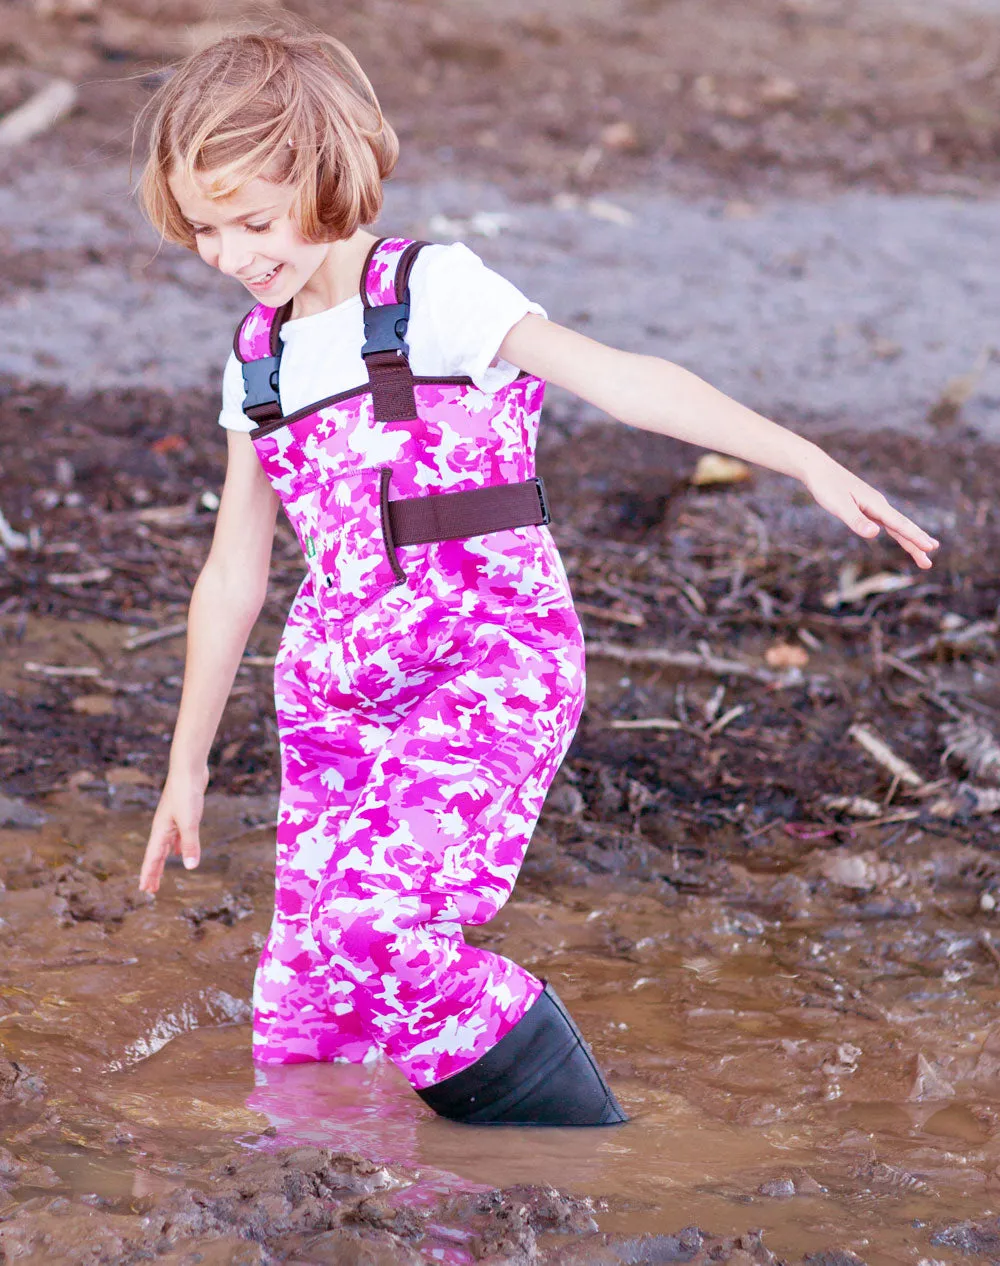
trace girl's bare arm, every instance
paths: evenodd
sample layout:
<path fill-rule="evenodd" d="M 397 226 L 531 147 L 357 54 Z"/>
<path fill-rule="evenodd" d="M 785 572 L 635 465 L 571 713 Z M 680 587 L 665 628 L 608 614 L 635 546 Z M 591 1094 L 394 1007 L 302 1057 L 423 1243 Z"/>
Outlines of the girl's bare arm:
<path fill-rule="evenodd" d="M 801 479 L 819 503 L 863 537 L 874 537 L 882 526 L 923 569 L 931 566 L 930 554 L 939 543 L 891 506 L 882 494 L 828 456 L 818 446 L 730 399 L 690 372 L 665 360 L 616 350 L 530 313 L 512 328 L 500 348 L 500 356 L 519 367 L 567 389 L 625 423 L 739 457 Z"/>
<path fill-rule="evenodd" d="M 139 880 L 141 890 L 156 892 L 168 855 L 178 851 L 189 868 L 198 864 L 200 848 L 198 831 L 208 777 L 207 760 L 245 645 L 265 598 L 278 501 L 261 468 L 248 435 L 230 431 L 227 471 L 210 553 L 194 587 L 189 612 L 186 665 L 181 700 L 170 752 L 168 775 L 154 819 Z"/>

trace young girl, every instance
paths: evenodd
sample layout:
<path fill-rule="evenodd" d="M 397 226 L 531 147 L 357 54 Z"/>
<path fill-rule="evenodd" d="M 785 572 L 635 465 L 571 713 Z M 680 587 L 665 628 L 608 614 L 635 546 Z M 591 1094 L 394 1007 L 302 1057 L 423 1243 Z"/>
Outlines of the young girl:
<path fill-rule="evenodd" d="M 269 1063 L 391 1058 L 435 1112 L 462 1122 L 598 1126 L 626 1120 L 578 1031 L 551 988 L 509 960 L 465 944 L 462 926 L 487 922 L 508 899 L 546 793 L 576 729 L 584 698 L 583 640 L 532 459 L 545 379 L 560 384 L 627 424 L 688 440 L 798 477 L 821 505 L 865 538 L 884 528 L 923 569 L 938 543 L 815 445 L 749 411 L 674 364 L 609 348 L 547 321 L 544 312 L 462 246 L 430 246 L 371 235 L 398 146 L 360 67 L 344 46 L 325 36 L 242 35 L 224 40 L 184 62 L 150 104 L 151 146 L 140 192 L 154 226 L 245 286 L 256 303 L 240 326 L 224 377 L 221 422 L 228 434 L 228 465 L 215 536 L 191 601 L 186 675 L 166 780 L 146 851 L 139 887 L 155 893 L 170 852 L 196 867 L 209 750 L 251 628 L 263 603 L 277 507 L 282 504 L 301 542 L 307 568 L 276 656 L 275 686 L 282 759 L 274 918 L 254 982 L 254 1058 Z"/>

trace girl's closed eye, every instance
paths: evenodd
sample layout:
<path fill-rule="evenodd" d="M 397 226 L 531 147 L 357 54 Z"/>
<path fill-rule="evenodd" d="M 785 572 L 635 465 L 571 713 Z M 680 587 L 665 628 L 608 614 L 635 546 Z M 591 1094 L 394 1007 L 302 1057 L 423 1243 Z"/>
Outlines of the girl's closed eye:
<path fill-rule="evenodd" d="M 267 233 L 271 228 L 273 222 L 269 221 L 262 224 L 253 224 L 247 223 L 245 226 L 247 230 L 253 233 Z"/>

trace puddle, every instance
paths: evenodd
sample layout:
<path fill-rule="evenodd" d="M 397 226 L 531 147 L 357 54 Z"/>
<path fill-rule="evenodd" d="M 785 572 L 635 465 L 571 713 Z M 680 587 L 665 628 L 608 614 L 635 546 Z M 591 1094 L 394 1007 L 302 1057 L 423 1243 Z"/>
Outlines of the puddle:
<path fill-rule="evenodd" d="M 140 813 L 99 811 L 82 795 L 74 805 L 53 802 L 43 828 L 0 832 L 5 893 L 0 998 L 6 1124 L 0 1241 L 31 1218 L 56 1219 L 66 1198 L 95 1215 L 136 1220 L 192 1191 L 213 1199 L 219 1165 L 284 1165 L 290 1148 L 353 1154 L 392 1172 L 397 1214 L 498 1189 L 550 1187 L 586 1200 L 603 1240 L 701 1227 L 732 1238 L 759 1227 L 770 1250 L 793 1262 L 835 1246 L 871 1264 L 962 1260 L 929 1239 L 944 1226 L 982 1217 L 1000 1200 L 1000 966 L 985 946 L 975 897 L 991 860 L 966 846 L 926 839 L 882 852 L 907 916 L 871 918 L 871 896 L 834 883 L 844 849 L 778 838 L 756 869 L 719 857 L 702 865 L 707 891 L 682 895 L 540 882 L 552 837 L 542 827 L 522 893 L 477 937 L 551 978 L 586 1030 L 634 1121 L 621 1131 L 474 1131 L 431 1117 L 390 1065 L 252 1068 L 245 1000 L 271 901 L 264 875 L 271 845 L 263 831 L 226 844 L 254 806 L 221 796 L 209 801 L 205 870 L 189 875 L 175 870 L 154 905 L 128 898 L 141 846 Z M 436 1259 L 421 1240 L 421 1260 L 468 1260 L 468 1245 Z"/>

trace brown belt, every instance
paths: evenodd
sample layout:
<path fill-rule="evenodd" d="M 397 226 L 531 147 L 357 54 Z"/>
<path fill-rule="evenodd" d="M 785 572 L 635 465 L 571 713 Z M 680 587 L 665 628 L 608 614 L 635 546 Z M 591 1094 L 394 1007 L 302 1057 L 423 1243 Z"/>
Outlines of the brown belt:
<path fill-rule="evenodd" d="M 464 491 L 425 495 L 413 498 L 388 501 L 384 504 L 392 546 L 403 546 L 467 538 L 518 527 L 548 524 L 551 520 L 543 480 L 537 477 L 522 483 L 496 485 Z"/>

